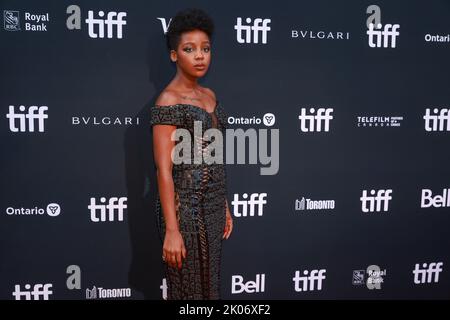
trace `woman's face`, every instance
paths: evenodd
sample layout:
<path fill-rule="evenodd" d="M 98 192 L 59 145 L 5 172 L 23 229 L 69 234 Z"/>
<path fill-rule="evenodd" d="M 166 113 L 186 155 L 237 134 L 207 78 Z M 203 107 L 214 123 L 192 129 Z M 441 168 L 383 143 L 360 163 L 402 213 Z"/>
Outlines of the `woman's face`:
<path fill-rule="evenodd" d="M 176 51 L 172 50 L 171 53 L 171 57 L 172 61 L 176 61 L 178 66 L 184 73 L 197 78 L 205 75 L 209 67 L 211 59 L 211 47 L 208 35 L 204 32 L 200 30 L 193 30 L 191 31 L 182 33 L 178 47 Z"/>

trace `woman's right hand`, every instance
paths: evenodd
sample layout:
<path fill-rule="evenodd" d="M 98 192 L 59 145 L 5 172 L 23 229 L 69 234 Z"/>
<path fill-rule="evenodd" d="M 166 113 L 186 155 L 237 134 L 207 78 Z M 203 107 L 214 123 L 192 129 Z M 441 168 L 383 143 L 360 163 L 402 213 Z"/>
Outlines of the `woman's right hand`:
<path fill-rule="evenodd" d="M 182 236 L 179 230 L 166 230 L 164 242 L 163 247 L 163 259 L 169 266 L 174 267 L 182 268 L 182 259 L 186 259 L 186 250 Z"/>

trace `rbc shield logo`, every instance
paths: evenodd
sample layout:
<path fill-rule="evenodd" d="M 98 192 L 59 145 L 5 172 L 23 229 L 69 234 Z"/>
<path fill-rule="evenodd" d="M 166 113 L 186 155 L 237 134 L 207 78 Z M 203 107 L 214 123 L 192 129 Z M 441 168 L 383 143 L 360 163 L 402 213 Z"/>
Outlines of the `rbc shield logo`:
<path fill-rule="evenodd" d="M 4 29 L 7 31 L 18 31 L 22 30 L 20 28 L 19 11 L 4 10 Z"/>

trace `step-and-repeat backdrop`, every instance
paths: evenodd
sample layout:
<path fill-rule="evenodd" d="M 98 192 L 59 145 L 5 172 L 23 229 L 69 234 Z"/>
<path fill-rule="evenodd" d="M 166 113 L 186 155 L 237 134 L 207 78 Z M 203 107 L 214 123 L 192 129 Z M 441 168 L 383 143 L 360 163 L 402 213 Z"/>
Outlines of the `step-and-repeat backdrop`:
<path fill-rule="evenodd" d="M 210 14 L 217 26 L 212 48 L 212 66 L 201 84 L 214 90 L 228 116 L 229 130 L 246 132 L 246 157 L 228 163 L 228 198 L 234 218 L 235 232 L 224 243 L 221 284 L 223 299 L 353 299 L 450 298 L 450 85 L 450 2 L 446 1 L 221 1 L 8 1 L 0 1 L 2 23 L 0 27 L 1 107 L 0 299 L 165 299 L 167 290 L 154 211 L 156 185 L 152 148 L 149 111 L 159 93 L 177 72 L 169 59 L 164 40 L 165 31 L 176 12 L 187 7 L 200 7 Z"/>

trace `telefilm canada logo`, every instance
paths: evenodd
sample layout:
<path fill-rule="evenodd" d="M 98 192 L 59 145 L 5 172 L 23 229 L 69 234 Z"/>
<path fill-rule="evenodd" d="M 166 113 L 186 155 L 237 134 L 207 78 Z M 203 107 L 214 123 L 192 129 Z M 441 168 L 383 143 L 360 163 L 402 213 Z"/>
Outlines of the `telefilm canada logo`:
<path fill-rule="evenodd" d="M 403 120 L 403 116 L 364 116 L 360 115 L 362 116 L 357 116 L 357 126 L 360 127 L 380 128 L 393 127 L 400 127 Z"/>

